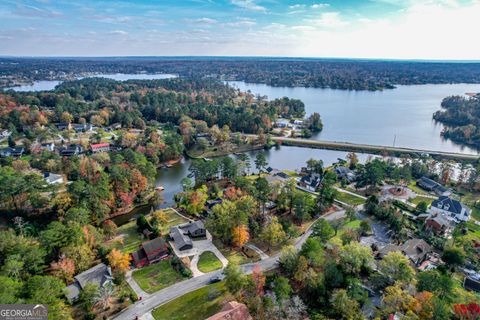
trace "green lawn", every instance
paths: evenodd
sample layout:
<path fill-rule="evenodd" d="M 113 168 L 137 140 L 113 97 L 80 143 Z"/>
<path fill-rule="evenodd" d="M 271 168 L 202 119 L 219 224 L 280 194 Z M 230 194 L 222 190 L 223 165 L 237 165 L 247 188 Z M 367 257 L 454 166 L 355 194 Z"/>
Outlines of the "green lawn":
<path fill-rule="evenodd" d="M 153 265 L 134 271 L 132 275 L 134 279 L 141 288 L 148 293 L 152 293 L 169 286 L 175 283 L 185 279 L 181 274 L 171 267 L 169 260 L 163 260 Z"/>
<path fill-rule="evenodd" d="M 410 189 L 419 195 L 430 195 L 429 193 L 416 185 L 416 181 L 414 180 L 413 180 L 406 186 Z"/>
<path fill-rule="evenodd" d="M 157 320 L 180 320 L 201 319 L 205 319 L 213 315 L 221 310 L 223 303 L 231 299 L 231 298 L 226 289 L 223 281 L 218 283 L 212 284 L 186 294 L 159 307 L 152 312 L 153 317 Z"/>
<path fill-rule="evenodd" d="M 256 262 L 260 260 L 260 259 L 259 255 L 251 250 L 250 249 L 249 255 L 253 257 L 249 258 L 245 254 L 238 250 L 228 247 L 221 242 L 220 240 L 216 239 L 213 242 L 214 244 L 218 249 L 227 259 L 230 263 L 235 263 L 239 265 L 243 264 Z"/>
<path fill-rule="evenodd" d="M 348 193 L 342 192 L 339 191 L 336 198 L 337 200 L 348 204 L 353 206 L 360 205 L 365 203 L 365 200 L 359 197 L 357 197 Z"/>
<path fill-rule="evenodd" d="M 409 203 L 410 202 L 416 205 L 423 201 L 424 202 L 428 204 L 426 205 L 430 205 L 431 203 L 434 199 L 420 196 L 417 196 L 417 197 L 409 199 Z"/>
<path fill-rule="evenodd" d="M 127 223 L 119 227 L 117 233 L 117 237 L 104 243 L 107 248 L 115 248 L 120 250 L 125 253 L 132 253 L 138 249 L 142 242 L 146 241 L 142 234 L 138 232 L 136 222 L 135 220 Z M 177 214 L 171 209 L 164 209 L 168 219 L 168 223 L 164 225 L 160 228 L 161 233 L 164 234 L 168 233 L 170 227 L 176 225 L 181 224 L 187 222 L 187 220 Z M 149 218 L 147 215 L 147 219 Z"/>
<path fill-rule="evenodd" d="M 223 267 L 222 263 L 221 262 L 212 251 L 205 251 L 200 255 L 199 260 L 197 265 L 199 270 L 204 273 L 206 273 L 217 270 Z"/>

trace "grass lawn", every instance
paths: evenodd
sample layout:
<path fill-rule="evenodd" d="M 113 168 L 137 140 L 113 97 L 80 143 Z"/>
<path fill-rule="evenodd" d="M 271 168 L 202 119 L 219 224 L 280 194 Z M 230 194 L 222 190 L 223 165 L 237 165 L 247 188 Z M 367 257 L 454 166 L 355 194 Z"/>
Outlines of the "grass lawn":
<path fill-rule="evenodd" d="M 414 203 L 412 204 L 418 205 L 419 203 L 423 201 L 424 202 L 428 204 L 426 205 L 430 205 L 433 201 L 435 199 L 419 196 L 417 196 L 417 197 L 409 199 L 409 202 Z"/>
<path fill-rule="evenodd" d="M 480 210 L 474 207 L 472 207 L 472 216 L 475 220 L 480 221 Z"/>
<path fill-rule="evenodd" d="M 130 253 L 136 251 L 142 242 L 146 241 L 142 234 L 138 232 L 136 222 L 135 220 L 127 223 L 119 227 L 117 233 L 117 237 L 113 239 L 106 242 L 105 245 L 109 248 L 115 248 L 120 250 L 125 253 Z M 187 220 L 177 214 L 171 209 L 164 209 L 167 216 L 168 223 L 164 225 L 160 228 L 162 234 L 168 233 L 170 227 L 179 224 L 187 222 Z M 147 215 L 147 219 L 149 218 Z"/>
<path fill-rule="evenodd" d="M 407 186 L 407 187 L 419 195 L 431 195 L 428 192 L 422 189 L 416 185 L 416 181 L 415 180 L 411 180 Z"/>
<path fill-rule="evenodd" d="M 212 241 L 214 244 L 218 249 L 227 259 L 230 263 L 235 263 L 239 265 L 249 263 L 256 262 L 260 260 L 260 257 L 257 253 L 250 250 L 249 254 L 251 257 L 246 256 L 243 252 L 234 249 L 226 246 L 220 240 L 216 239 Z"/>
<path fill-rule="evenodd" d="M 357 197 L 348 193 L 341 192 L 339 191 L 336 198 L 339 201 L 349 204 L 353 206 L 360 205 L 365 203 L 365 200 L 359 197 Z"/>
<path fill-rule="evenodd" d="M 223 303 L 233 299 L 226 290 L 224 281 L 222 281 L 196 290 L 188 293 L 159 307 L 152 312 L 153 317 L 157 320 L 180 320 L 201 319 L 205 319 L 213 315 L 221 310 Z"/>
<path fill-rule="evenodd" d="M 141 288 L 148 293 L 152 293 L 169 286 L 175 283 L 185 279 L 181 274 L 171 267 L 169 260 L 163 260 L 153 265 L 148 266 L 138 270 L 134 271 L 132 275 L 134 279 Z"/>
<path fill-rule="evenodd" d="M 204 273 L 206 273 L 217 270 L 223 267 L 222 263 L 221 262 L 212 251 L 205 251 L 200 255 L 199 260 L 197 265 L 199 270 Z"/>

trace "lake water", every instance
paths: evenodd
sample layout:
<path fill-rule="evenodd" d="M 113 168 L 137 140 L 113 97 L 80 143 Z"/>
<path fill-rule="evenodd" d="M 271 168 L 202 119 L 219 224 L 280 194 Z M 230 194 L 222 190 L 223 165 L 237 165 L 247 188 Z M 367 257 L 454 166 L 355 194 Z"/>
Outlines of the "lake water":
<path fill-rule="evenodd" d="M 452 84 L 399 86 L 395 89 L 380 91 L 351 91 L 330 89 L 295 87 L 273 87 L 263 84 L 255 84 L 236 81 L 232 81 L 227 82 L 243 91 L 249 90 L 255 94 L 266 95 L 270 99 L 285 97 L 300 99 L 305 103 L 307 115 L 316 112 L 320 113 L 325 128 L 312 138 L 321 140 L 360 143 L 376 145 L 392 146 L 395 139 L 395 146 L 418 148 L 427 150 L 479 154 L 476 150 L 458 145 L 448 140 L 443 140 L 440 134 L 444 126 L 434 122 L 432 118 L 433 113 L 441 108 L 440 104 L 443 98 L 452 95 L 463 95 L 468 92 L 480 92 L 480 84 Z"/>
<path fill-rule="evenodd" d="M 177 77 L 177 75 L 169 74 L 101 74 L 97 75 L 92 75 L 92 77 L 101 77 L 113 79 L 118 81 L 135 80 L 143 80 L 164 79 Z M 12 89 L 19 92 L 36 91 L 46 91 L 55 89 L 56 86 L 61 83 L 61 81 L 53 80 L 46 80 L 42 81 L 36 81 L 30 85 L 25 85 L 8 88 L 5 88 L 5 90 Z M 78 78 L 81 79 L 82 77 Z"/>

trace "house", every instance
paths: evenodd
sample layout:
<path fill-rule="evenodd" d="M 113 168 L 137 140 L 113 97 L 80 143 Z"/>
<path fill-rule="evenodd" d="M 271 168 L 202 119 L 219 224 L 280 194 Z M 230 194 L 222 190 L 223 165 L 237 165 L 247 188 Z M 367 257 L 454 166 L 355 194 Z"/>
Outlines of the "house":
<path fill-rule="evenodd" d="M 335 168 L 335 173 L 337 174 L 337 178 L 340 180 L 346 179 L 349 183 L 353 182 L 354 181 L 356 177 L 354 173 L 348 168 L 343 166 L 339 166 Z"/>
<path fill-rule="evenodd" d="M 6 139 L 6 138 L 10 137 L 11 133 L 11 131 L 7 130 L 0 130 L 0 140 L 2 139 Z"/>
<path fill-rule="evenodd" d="M 418 180 L 417 181 L 417 185 L 423 189 L 427 191 L 435 193 L 438 196 L 448 196 L 452 194 L 452 192 L 448 189 L 437 182 L 430 179 L 424 176 Z"/>
<path fill-rule="evenodd" d="M 177 226 L 170 228 L 170 237 L 173 241 L 176 248 L 180 251 L 188 250 L 193 248 L 193 244 L 192 241 L 189 236 L 184 234 L 182 230 Z"/>
<path fill-rule="evenodd" d="M 231 301 L 224 305 L 221 311 L 206 319 L 207 320 L 249 320 L 254 319 L 250 315 L 248 309 L 246 305 L 235 301 Z"/>
<path fill-rule="evenodd" d="M 66 130 L 71 130 L 71 124 L 69 123 L 57 123 L 54 125 L 58 128 L 57 129 L 61 131 Z"/>
<path fill-rule="evenodd" d="M 441 196 L 441 197 L 433 201 L 429 210 L 430 214 L 442 214 L 448 219 L 456 223 L 469 221 L 472 209 L 460 202 L 447 196 Z"/>
<path fill-rule="evenodd" d="M 18 147 L 10 148 L 12 147 L 8 147 L 6 148 L 0 149 L 0 157 L 19 157 L 23 155 L 25 151 L 26 150 L 22 147 Z"/>
<path fill-rule="evenodd" d="M 293 127 L 291 123 L 290 125 L 290 122 L 286 120 L 277 120 L 275 123 L 275 127 L 282 128 L 291 128 Z"/>
<path fill-rule="evenodd" d="M 406 241 L 403 245 L 388 244 L 379 250 L 377 256 L 378 258 L 383 259 L 388 253 L 396 251 L 403 253 L 415 266 L 419 266 L 433 253 L 431 246 L 422 239 L 411 239 Z"/>
<path fill-rule="evenodd" d="M 31 148 L 31 152 L 36 154 L 40 153 L 44 151 L 54 152 L 55 150 L 55 144 L 53 143 L 42 143 Z"/>
<path fill-rule="evenodd" d="M 449 235 L 452 231 L 453 230 L 453 226 L 450 220 L 447 219 L 444 215 L 440 214 L 432 214 L 426 218 L 425 223 L 425 229 L 432 232 L 436 235 L 440 236 L 441 235 L 445 236 Z"/>
<path fill-rule="evenodd" d="M 78 155 L 83 152 L 83 148 L 79 145 L 75 144 L 71 144 L 71 145 L 59 148 L 59 152 L 61 156 L 74 156 Z"/>
<path fill-rule="evenodd" d="M 109 152 L 110 150 L 110 144 L 108 143 L 100 143 L 96 144 L 91 144 L 90 147 L 92 153 Z"/>
<path fill-rule="evenodd" d="M 74 131 L 79 132 L 91 132 L 93 130 L 93 126 L 90 124 L 72 124 L 71 127 Z"/>
<path fill-rule="evenodd" d="M 475 280 L 469 277 L 465 277 L 463 285 L 465 289 L 472 291 L 479 292 L 480 292 L 480 280 Z"/>
<path fill-rule="evenodd" d="M 84 289 L 86 285 L 90 283 L 94 283 L 99 285 L 99 287 L 103 287 L 108 284 L 112 284 L 113 280 L 111 268 L 106 265 L 102 263 L 81 273 L 74 277 L 74 283 L 70 285 L 66 288 L 67 293 L 66 294 L 67 299 L 71 302 L 73 302 L 79 298 L 80 292 Z"/>
<path fill-rule="evenodd" d="M 293 121 L 294 125 L 302 126 L 304 124 L 304 120 L 300 120 L 296 119 Z"/>
<path fill-rule="evenodd" d="M 62 184 L 64 183 L 64 179 L 62 175 L 48 172 L 45 172 L 44 175 L 44 180 L 50 185 L 58 184 Z"/>
<path fill-rule="evenodd" d="M 182 230 L 183 230 L 184 234 L 185 234 L 192 238 L 206 237 L 206 230 L 202 221 L 198 220 L 196 221 L 192 221 L 186 224 L 178 226 Z"/>
<path fill-rule="evenodd" d="M 432 247 L 422 239 L 408 239 L 401 247 L 401 251 L 415 266 L 419 266 L 424 261 L 427 259 L 428 255 L 432 253 Z"/>
<path fill-rule="evenodd" d="M 143 243 L 137 251 L 131 254 L 133 263 L 137 269 L 138 268 L 160 261 L 165 258 L 169 255 L 168 247 L 165 241 L 160 237 L 151 240 Z"/>
<path fill-rule="evenodd" d="M 303 188 L 309 191 L 315 192 L 320 186 L 322 179 L 322 178 L 319 174 L 315 173 L 307 175 L 306 175 L 298 179 L 298 185 Z"/>

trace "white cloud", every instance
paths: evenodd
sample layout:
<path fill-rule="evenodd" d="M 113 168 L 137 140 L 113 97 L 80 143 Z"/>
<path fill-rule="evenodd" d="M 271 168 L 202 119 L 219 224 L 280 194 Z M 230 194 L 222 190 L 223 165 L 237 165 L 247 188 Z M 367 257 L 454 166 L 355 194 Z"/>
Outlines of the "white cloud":
<path fill-rule="evenodd" d="M 297 9 L 304 8 L 307 6 L 304 4 L 297 4 L 293 5 L 291 5 L 290 4 L 289 9 Z"/>
<path fill-rule="evenodd" d="M 315 3 L 317 4 L 312 4 L 310 7 L 313 9 L 319 9 L 326 8 L 330 6 L 330 4 L 326 3 Z"/>
<path fill-rule="evenodd" d="M 266 11 L 266 8 L 257 4 L 254 0 L 231 0 L 231 2 L 232 4 L 241 8 L 242 8 L 254 11 Z"/>
<path fill-rule="evenodd" d="M 108 32 L 108 34 L 113 35 L 125 36 L 128 35 L 128 32 L 121 30 L 115 30 Z"/>
<path fill-rule="evenodd" d="M 191 23 L 206 25 L 210 25 L 215 24 L 219 21 L 216 20 L 211 18 L 203 17 L 204 18 L 192 19 L 188 19 L 187 21 Z"/>
<path fill-rule="evenodd" d="M 313 21 L 313 24 L 319 27 L 326 28 L 340 28 L 345 26 L 349 24 L 349 22 L 342 19 L 339 12 L 326 12 L 321 14 L 319 19 Z"/>
<path fill-rule="evenodd" d="M 237 27 L 249 27 L 253 26 L 257 24 L 255 20 L 248 18 L 240 18 L 236 21 L 225 23 L 226 26 Z"/>

